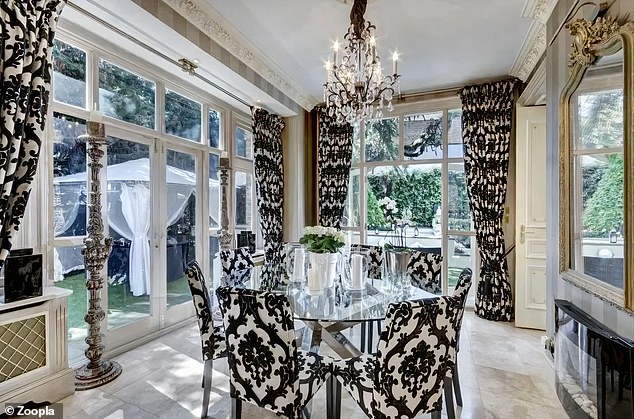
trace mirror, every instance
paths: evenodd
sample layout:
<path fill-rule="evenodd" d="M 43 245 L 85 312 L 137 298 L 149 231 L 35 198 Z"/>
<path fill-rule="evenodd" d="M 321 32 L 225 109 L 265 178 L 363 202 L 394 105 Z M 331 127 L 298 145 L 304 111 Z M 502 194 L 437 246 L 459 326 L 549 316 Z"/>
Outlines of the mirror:
<path fill-rule="evenodd" d="M 598 295 L 622 306 L 632 307 L 632 265 L 634 257 L 632 253 L 632 227 L 633 195 L 631 179 L 634 175 L 632 167 L 632 41 L 634 37 L 634 25 L 630 23 L 622 25 L 612 18 L 599 18 L 593 22 L 578 18 L 567 25 L 574 39 L 570 60 L 571 74 L 560 98 L 560 171 L 561 177 L 560 188 L 560 254 L 562 277 Z"/>

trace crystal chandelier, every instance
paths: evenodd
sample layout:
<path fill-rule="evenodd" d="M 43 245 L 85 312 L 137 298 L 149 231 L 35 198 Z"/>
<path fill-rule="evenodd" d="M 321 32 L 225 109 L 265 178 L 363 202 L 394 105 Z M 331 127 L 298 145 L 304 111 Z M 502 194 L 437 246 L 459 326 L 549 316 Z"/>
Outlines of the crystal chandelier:
<path fill-rule="evenodd" d="M 375 26 L 364 19 L 367 0 L 354 0 L 350 16 L 351 24 L 344 38 L 346 44 L 341 55 L 340 50 L 341 46 L 337 40 L 333 45 L 333 60 L 325 62 L 326 80 L 324 84 L 324 100 L 326 104 L 327 113 L 336 119 L 337 124 L 345 122 L 353 123 L 382 116 L 384 107 L 389 111 L 393 110 L 392 101 L 394 93 L 400 92 L 399 81 L 400 76 L 397 72 L 398 53 L 393 53 L 392 75 L 384 76 L 380 59 L 376 52 L 376 39 L 374 35 Z"/>

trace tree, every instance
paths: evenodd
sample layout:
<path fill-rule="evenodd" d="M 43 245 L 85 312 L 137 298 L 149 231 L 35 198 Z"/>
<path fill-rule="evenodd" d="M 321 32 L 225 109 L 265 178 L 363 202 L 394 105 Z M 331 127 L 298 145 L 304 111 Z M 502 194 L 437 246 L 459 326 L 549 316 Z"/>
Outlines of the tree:
<path fill-rule="evenodd" d="M 422 226 L 431 227 L 436 210 L 441 205 L 441 174 L 439 169 L 435 168 L 426 171 L 406 169 L 401 171 L 394 168 L 389 172 L 377 174 L 368 174 L 368 182 L 370 189 L 379 200 L 387 196 L 396 201 L 399 217 L 407 210 L 411 210 L 413 223 Z"/>
<path fill-rule="evenodd" d="M 99 67 L 100 110 L 108 115 L 127 122 L 149 128 L 155 128 L 155 87 L 154 83 L 104 60 L 100 60 Z"/>
<path fill-rule="evenodd" d="M 624 160 L 622 154 L 611 154 L 607 156 L 607 167 L 603 175 L 597 185 L 596 190 L 588 199 L 583 218 L 584 228 L 593 232 L 601 232 L 608 233 L 612 230 L 620 230 L 624 222 Z"/>
<path fill-rule="evenodd" d="M 372 190 L 368 188 L 367 211 L 367 225 L 373 227 L 384 226 L 386 223 L 383 212 L 381 208 L 378 204 L 378 200 L 376 196 Z"/>
<path fill-rule="evenodd" d="M 373 120 L 366 123 L 365 136 L 366 161 L 373 161 L 394 160 L 398 158 L 398 142 L 393 140 L 399 136 L 397 122 L 397 118 L 388 118 L 384 119 Z"/>

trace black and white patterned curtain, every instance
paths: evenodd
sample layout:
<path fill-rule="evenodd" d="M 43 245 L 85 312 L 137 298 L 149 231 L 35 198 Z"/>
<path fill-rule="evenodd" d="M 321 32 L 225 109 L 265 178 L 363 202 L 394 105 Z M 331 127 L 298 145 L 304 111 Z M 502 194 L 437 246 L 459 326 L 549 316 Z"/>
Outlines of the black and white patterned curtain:
<path fill-rule="evenodd" d="M 264 244 L 265 256 L 265 262 L 275 264 L 281 262 L 283 251 L 283 189 L 284 185 L 283 174 L 283 164 L 281 132 L 285 125 L 283 119 L 260 108 L 253 108 L 252 113 L 252 124 L 254 148 L 254 169 L 256 182 L 257 204 Z"/>
<path fill-rule="evenodd" d="M 0 17 L 2 21 L 2 77 L 0 81 L 1 124 L 0 151 L 0 268 L 11 250 L 13 236 L 18 229 L 26 208 L 37 166 L 45 124 L 50 92 L 52 51 L 52 46 L 58 19 L 65 2 L 61 0 L 33 0 L 29 1 L 3 0 L 0 9 Z"/>
<path fill-rule="evenodd" d="M 319 216 L 319 225 L 340 228 L 344 212 L 348 191 L 349 178 L 352 156 L 353 127 L 348 123 L 336 124 L 335 119 L 328 116 L 324 109 L 319 109 L 318 170 Z"/>
<path fill-rule="evenodd" d="M 465 150 L 464 163 L 468 194 L 481 260 L 480 280 L 478 283 L 476 301 L 476 314 L 482 318 L 498 321 L 511 321 L 513 317 L 513 300 L 505 254 L 504 236 L 502 226 L 507 185 L 510 140 L 514 100 L 513 93 L 515 79 L 465 87 L 460 94 L 462 101 L 462 125 Z"/>

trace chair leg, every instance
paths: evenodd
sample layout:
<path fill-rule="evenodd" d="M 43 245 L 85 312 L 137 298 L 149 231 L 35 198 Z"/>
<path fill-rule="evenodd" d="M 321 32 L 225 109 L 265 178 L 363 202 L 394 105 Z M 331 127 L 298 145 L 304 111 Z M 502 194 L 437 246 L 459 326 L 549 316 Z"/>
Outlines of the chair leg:
<path fill-rule="evenodd" d="M 366 322 L 362 322 L 360 325 L 361 332 L 360 341 L 360 350 L 363 354 L 365 352 L 366 338 Z"/>
<path fill-rule="evenodd" d="M 335 377 L 331 375 L 327 380 L 326 387 L 327 393 L 326 397 L 327 407 L 327 419 L 339 419 L 341 414 L 341 385 Z"/>
<path fill-rule="evenodd" d="M 431 412 L 431 418 L 434 419 L 441 419 L 441 412 L 439 411 L 433 411 L 435 412 Z"/>
<path fill-rule="evenodd" d="M 446 409 L 448 419 L 455 419 L 455 414 L 453 398 L 452 389 L 452 379 L 449 377 L 444 377 L 444 390 Z"/>
<path fill-rule="evenodd" d="M 213 365 L 213 360 L 211 359 L 205 361 L 204 365 L 203 380 L 203 397 L 201 414 L 201 418 L 206 418 L 207 416 L 209 402 L 210 396 L 210 392 L 212 383 Z"/>
<path fill-rule="evenodd" d="M 452 375 L 453 385 L 453 389 L 455 394 L 456 400 L 456 404 L 461 407 L 463 406 L 463 402 L 461 394 L 461 389 L 459 380 L 458 367 L 457 361 L 456 361 Z"/>
<path fill-rule="evenodd" d="M 241 419 L 242 402 L 241 399 L 232 396 L 231 401 L 232 402 L 231 407 L 232 419 Z"/>
<path fill-rule="evenodd" d="M 373 353 L 373 339 L 374 327 L 374 323 L 375 322 L 372 321 L 368 322 L 368 331 L 367 335 L 368 345 L 367 351 L 369 355 Z"/>

